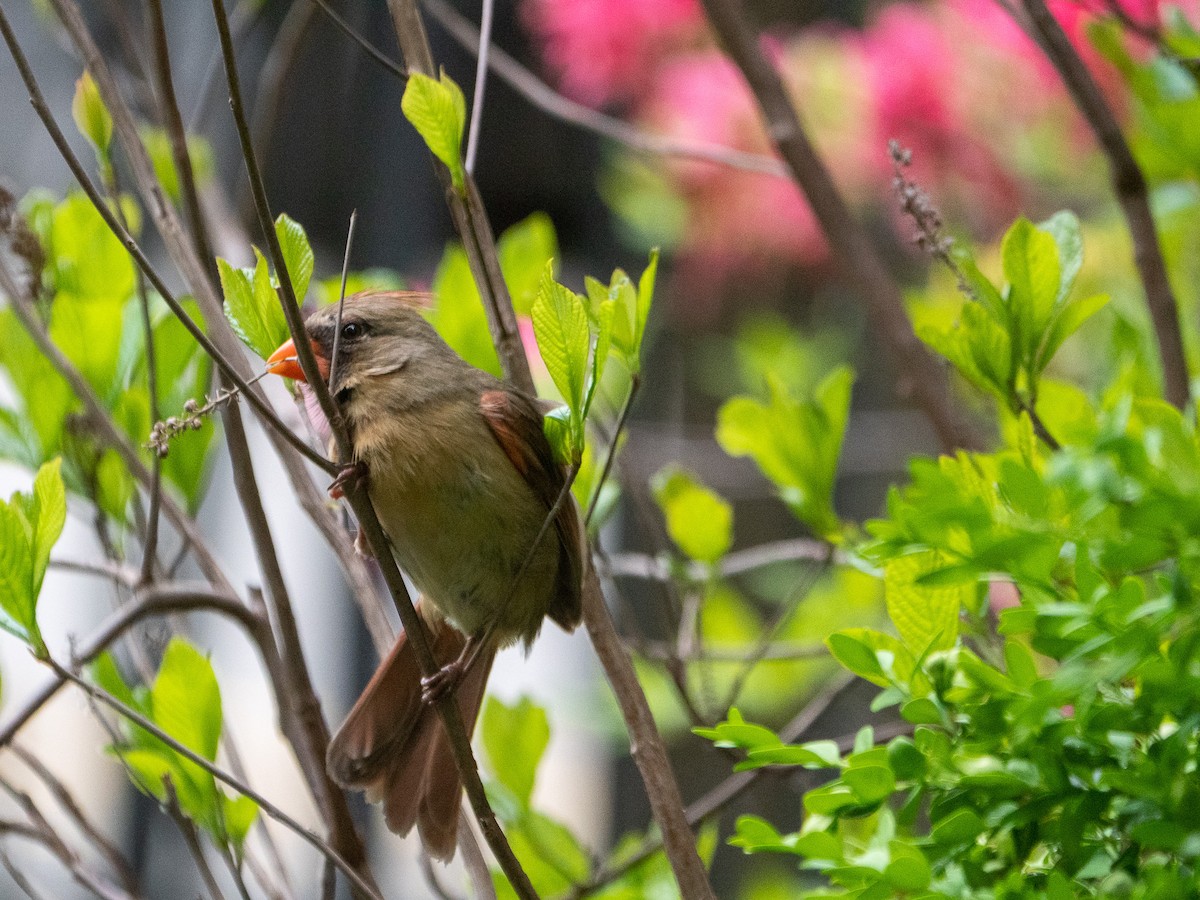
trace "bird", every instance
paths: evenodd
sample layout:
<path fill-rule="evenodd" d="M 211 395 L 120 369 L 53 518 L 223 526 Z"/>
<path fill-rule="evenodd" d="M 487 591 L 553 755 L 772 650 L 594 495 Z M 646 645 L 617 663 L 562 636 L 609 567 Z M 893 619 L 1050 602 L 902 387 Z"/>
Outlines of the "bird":
<path fill-rule="evenodd" d="M 369 800 L 382 803 L 386 825 L 403 836 L 415 826 L 429 855 L 447 861 L 455 852 L 462 786 L 446 732 L 431 701 L 451 684 L 468 734 L 474 728 L 496 651 L 521 641 L 527 650 L 547 617 L 570 633 L 581 621 L 584 590 L 597 589 L 583 522 L 574 498 L 559 502 L 567 477 L 543 430 L 544 407 L 536 399 L 464 361 L 437 333 L 420 311 L 420 296 L 402 292 L 363 292 L 314 312 L 305 322 L 306 337 L 345 422 L 352 459 L 334 459 L 345 468 L 330 490 L 336 496 L 347 480 L 365 476 L 366 489 L 397 560 L 419 591 L 417 610 L 429 630 L 440 673 L 424 683 L 413 644 L 403 632 L 331 740 L 327 755 L 327 771 L 340 786 L 365 791 Z M 293 341 L 287 341 L 267 359 L 267 371 L 305 383 Z M 558 502 L 558 511 L 549 527 L 546 520 Z"/>

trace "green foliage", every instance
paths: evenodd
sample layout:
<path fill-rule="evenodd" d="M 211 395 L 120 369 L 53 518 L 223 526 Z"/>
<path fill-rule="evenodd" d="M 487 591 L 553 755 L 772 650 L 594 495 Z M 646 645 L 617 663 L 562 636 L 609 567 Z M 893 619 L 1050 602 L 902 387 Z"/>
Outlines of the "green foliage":
<path fill-rule="evenodd" d="M 256 262 L 254 268 L 237 268 L 219 257 L 217 261 L 219 275 L 224 296 L 226 317 L 240 338 L 251 350 L 264 359 L 290 337 L 279 288 L 278 273 L 272 272 L 265 257 L 256 247 L 254 253 Z M 285 265 L 298 302 L 303 302 L 314 269 L 314 255 L 303 228 L 297 222 L 282 214 L 276 219 L 275 230 L 282 249 Z"/>
<path fill-rule="evenodd" d="M 651 480 L 654 495 L 666 519 L 668 534 L 684 553 L 696 560 L 707 563 L 715 563 L 731 548 L 733 540 L 733 512 L 730 504 L 682 469 L 672 466 L 661 471 Z"/>
<path fill-rule="evenodd" d="M 168 198 L 176 204 L 182 203 L 182 193 L 179 173 L 175 163 L 170 138 L 163 129 L 146 127 L 141 130 L 141 137 L 151 161 L 155 174 Z M 186 140 L 193 175 L 199 186 L 211 177 L 215 166 L 214 155 L 211 144 L 204 138 L 196 135 L 189 135 Z"/>
<path fill-rule="evenodd" d="M 77 80 L 75 92 L 72 103 L 72 115 L 77 128 L 91 143 L 102 166 L 107 166 L 113 129 L 112 117 L 100 96 L 99 91 L 90 73 L 85 70 L 82 76 Z"/>
<path fill-rule="evenodd" d="M 101 405 L 135 446 L 144 443 L 151 429 L 144 326 L 133 260 L 85 196 L 74 192 L 60 201 L 45 193 L 35 193 L 23 200 L 22 209 L 47 257 L 40 294 L 45 300 L 35 309 L 55 345 L 86 380 Z M 11 310 L 0 311 L 0 367 L 11 388 L 11 407 L 0 406 L 0 455 L 33 469 L 59 456 L 67 489 L 93 502 L 118 525 L 125 525 L 135 488 L 132 477 L 116 452 L 98 441 L 78 399 Z M 152 292 L 147 294 L 156 349 L 159 400 L 162 410 L 177 411 L 188 398 L 202 396 L 208 385 L 210 362 L 180 323 L 170 316 L 160 298 Z M 211 423 L 177 437 L 163 466 L 165 480 L 194 511 L 201 500 L 213 434 Z M 136 233 L 140 216 L 131 199 L 121 200 L 122 216 Z M 193 301 L 183 301 L 195 320 L 204 326 Z"/>
<path fill-rule="evenodd" d="M 206 760 L 215 761 L 223 725 L 220 690 L 208 658 L 178 636 L 169 643 L 156 676 L 149 688 L 130 688 L 110 655 L 104 653 L 91 668 L 95 683 L 121 701 L 135 709 L 178 742 Z M 257 805 L 246 796 L 228 797 L 217 785 L 213 775 L 142 728 L 126 723 L 123 727 L 124 740 L 109 749 L 122 761 L 136 787 L 162 803 L 169 802 L 167 781 L 182 812 L 219 844 L 226 844 L 239 855 L 246 836 L 257 815 Z"/>
<path fill-rule="evenodd" d="M 764 474 L 775 486 L 793 514 L 821 536 L 831 540 L 838 539 L 841 524 L 833 509 L 832 498 L 835 477 L 848 416 L 853 372 L 844 367 L 834 370 L 820 382 L 809 397 L 798 399 L 789 395 L 777 378 L 768 380 L 769 398 L 767 403 L 748 396 L 734 397 L 719 411 L 716 438 L 726 452 L 734 456 L 751 456 Z"/>
<path fill-rule="evenodd" d="M 383 292 L 402 291 L 406 286 L 404 279 L 394 270 L 383 268 L 373 268 L 361 271 L 347 272 L 346 297 L 365 291 Z M 319 280 L 316 285 L 317 298 L 319 305 L 324 306 L 337 303 L 341 295 L 341 273 Z"/>
<path fill-rule="evenodd" d="M 442 70 L 437 81 L 418 72 L 410 73 L 402 100 L 402 111 L 426 143 L 429 149 L 449 170 L 454 188 L 461 194 L 465 192 L 465 174 L 461 153 L 461 147 L 466 121 L 466 106 L 462 91 L 452 79 Z"/>
<path fill-rule="evenodd" d="M 1004 236 L 1001 251 L 1006 287 L 1001 292 L 979 270 L 968 252 L 957 248 L 954 255 L 972 295 L 958 311 L 956 320 L 944 311 L 926 312 L 916 327 L 918 336 L 950 361 L 972 385 L 993 396 L 1013 412 L 1036 407 L 1042 373 L 1065 341 L 1109 301 L 1103 294 L 1074 300 L 1069 297 L 1083 262 L 1083 249 L 1078 220 L 1071 213 L 1061 212 L 1037 226 L 1020 218 Z"/>
<path fill-rule="evenodd" d="M 591 277 L 584 279 L 593 319 L 599 319 L 611 305 L 612 324 L 611 339 L 613 347 L 633 375 L 639 374 L 641 365 L 640 354 L 653 297 L 656 282 L 659 253 L 656 247 L 650 252 L 649 262 L 636 287 L 626 273 L 619 269 L 614 272 L 607 287 Z"/>
<path fill-rule="evenodd" d="M 66 493 L 60 469 L 61 461 L 57 459 L 42 466 L 37 472 L 31 494 L 14 493 L 6 504 L 0 500 L 0 627 L 27 643 L 35 654 L 42 657 L 47 652 L 36 619 L 37 604 L 52 548 L 63 530 L 66 516 Z"/>

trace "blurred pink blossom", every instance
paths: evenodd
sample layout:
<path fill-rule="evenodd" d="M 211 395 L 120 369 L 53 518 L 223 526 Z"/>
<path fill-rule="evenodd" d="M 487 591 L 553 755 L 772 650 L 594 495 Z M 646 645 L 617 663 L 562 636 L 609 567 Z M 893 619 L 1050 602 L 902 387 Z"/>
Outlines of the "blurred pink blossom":
<path fill-rule="evenodd" d="M 542 41 L 546 63 L 559 75 L 561 90 L 575 99 L 594 106 L 634 96 L 663 53 L 677 46 L 686 45 L 703 28 L 703 18 L 697 0 L 527 0 L 521 8 L 525 22 Z"/>

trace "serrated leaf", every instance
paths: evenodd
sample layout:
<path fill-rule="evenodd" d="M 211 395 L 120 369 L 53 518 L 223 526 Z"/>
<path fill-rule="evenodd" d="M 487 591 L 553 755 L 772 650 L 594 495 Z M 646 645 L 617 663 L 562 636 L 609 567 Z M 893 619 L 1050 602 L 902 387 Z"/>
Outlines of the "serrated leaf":
<path fill-rule="evenodd" d="M 0 502 L 0 607 L 7 619 L 8 630 L 23 640 L 31 641 L 36 633 L 35 611 L 36 598 L 32 590 L 33 556 L 29 530 L 16 506 Z"/>
<path fill-rule="evenodd" d="M 540 288 L 532 309 L 532 317 L 538 346 L 548 371 L 571 412 L 571 435 L 575 451 L 582 448 L 582 422 L 591 334 L 583 298 L 556 282 L 549 263 L 544 272 Z"/>
<path fill-rule="evenodd" d="M 498 779 L 527 810 L 530 803 L 538 765 L 549 742 L 550 730 L 546 712 L 527 697 L 523 697 L 511 706 L 490 695 L 485 702 L 481 720 L 483 741 L 490 767 Z"/>
<path fill-rule="evenodd" d="M 226 317 L 242 341 L 264 360 L 287 338 L 288 332 L 283 312 L 271 283 L 266 260 L 256 248 L 256 267 L 252 270 L 234 268 L 225 259 L 217 258 L 218 270 L 224 296 Z"/>
<path fill-rule="evenodd" d="M 461 146 L 466 120 L 465 98 L 457 85 L 443 70 L 438 81 L 415 71 L 410 74 L 402 100 L 402 111 L 424 140 L 432 153 L 449 168 L 454 187 L 461 194 L 465 189 L 465 175 L 461 154 Z"/>
<path fill-rule="evenodd" d="M 61 534 L 66 521 L 66 494 L 61 472 L 61 458 L 56 458 L 40 467 L 34 481 L 33 495 L 37 512 L 36 521 L 31 523 L 33 527 L 32 554 L 32 592 L 35 598 L 40 592 L 52 548 Z"/>
<path fill-rule="evenodd" d="M 656 473 L 651 483 L 655 498 L 665 517 L 669 536 L 687 556 L 702 562 L 713 564 L 729 551 L 733 540 L 733 507 L 717 494 L 702 484 L 691 474 L 675 465 Z"/>
<path fill-rule="evenodd" d="M 313 273 L 315 262 L 314 254 L 304 229 L 299 223 L 285 214 L 280 214 L 275 221 L 275 231 L 280 244 L 287 271 L 298 303 L 303 303 Z"/>
<path fill-rule="evenodd" d="M 970 603 L 973 587 L 970 583 L 945 586 L 932 586 L 918 583 L 922 576 L 947 567 L 947 560 L 937 550 L 905 554 L 892 560 L 885 567 L 885 600 L 889 615 L 910 651 L 918 658 L 931 651 L 948 649 L 956 644 L 960 611 L 965 603 Z"/>

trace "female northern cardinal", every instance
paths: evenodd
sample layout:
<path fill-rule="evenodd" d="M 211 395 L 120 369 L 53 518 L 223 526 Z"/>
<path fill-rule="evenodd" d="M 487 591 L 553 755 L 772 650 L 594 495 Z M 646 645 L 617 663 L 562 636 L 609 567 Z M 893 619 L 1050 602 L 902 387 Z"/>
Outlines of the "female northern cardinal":
<path fill-rule="evenodd" d="M 356 466 L 365 466 L 369 496 L 400 563 L 422 594 L 419 611 L 434 637 L 434 654 L 444 667 L 433 688 L 457 681 L 457 704 L 469 733 L 476 721 L 495 651 L 520 639 L 529 647 L 547 615 L 569 632 L 580 623 L 583 582 L 594 583 L 577 506 L 566 502 L 534 550 L 533 544 L 563 486 L 564 475 L 543 432 L 542 414 L 533 399 L 463 361 L 413 307 L 412 294 L 368 293 L 347 298 L 341 320 L 336 366 L 330 387 L 345 416 Z M 430 854 L 448 860 L 454 853 L 462 787 L 446 734 L 432 706 L 423 700 L 423 683 L 415 652 L 402 633 L 331 742 L 327 758 L 329 773 L 342 786 L 366 790 L 370 799 L 382 801 L 388 827 L 403 836 L 416 824 Z M 322 374 L 328 378 L 338 311 L 332 305 L 310 316 L 305 327 Z M 304 381 L 290 340 L 267 360 L 270 372 Z M 464 671 L 471 651 L 479 656 Z"/>

